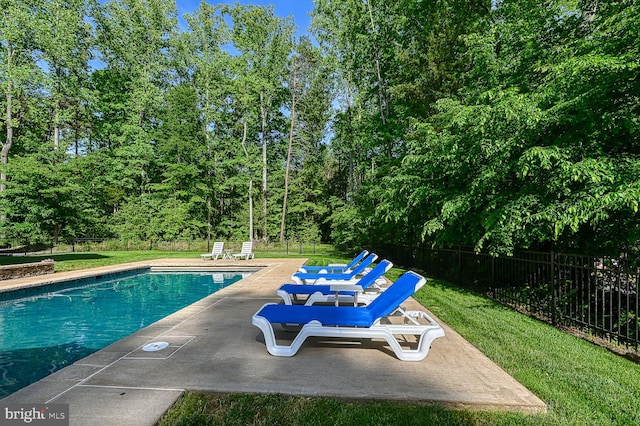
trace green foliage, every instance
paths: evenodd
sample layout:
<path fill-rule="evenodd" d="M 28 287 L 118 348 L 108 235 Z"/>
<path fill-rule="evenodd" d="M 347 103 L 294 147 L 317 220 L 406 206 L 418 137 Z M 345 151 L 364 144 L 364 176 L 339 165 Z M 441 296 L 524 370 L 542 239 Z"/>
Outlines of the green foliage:
<path fill-rule="evenodd" d="M 201 235 L 203 224 L 198 222 L 190 210 L 190 205 L 173 197 L 163 198 L 150 198 L 132 199 L 121 207 L 115 215 L 115 229 L 121 238 L 127 240 L 138 240 L 169 241 L 179 239 L 194 239 L 197 235 Z"/>
<path fill-rule="evenodd" d="M 12 178 L 7 184 L 6 190 L 2 192 L 5 221 L 1 224 L 0 231 L 9 241 L 13 240 L 26 244 L 58 242 L 59 238 L 69 236 L 69 228 L 79 227 L 84 220 L 83 207 L 82 188 L 73 177 L 73 169 L 65 164 L 52 163 L 49 158 L 44 157 L 37 160 L 35 157 L 17 157 L 9 164 L 8 173 Z"/>
<path fill-rule="evenodd" d="M 639 151 L 637 77 L 638 66 L 638 43 L 624 32 L 639 23 L 636 4 L 620 2 L 598 9 L 594 16 L 585 4 L 562 2 L 542 8 L 535 2 L 504 1 L 463 18 L 461 6 L 451 2 L 446 20 L 456 37 L 438 34 L 438 39 L 466 61 L 463 67 L 456 56 L 441 56 L 433 65 L 450 73 L 447 85 L 419 88 L 421 99 L 432 99 L 429 110 L 404 110 L 414 118 L 405 124 L 403 146 L 406 153 L 396 156 L 400 161 L 390 161 L 390 170 L 381 167 L 362 177 L 367 193 L 356 199 L 365 213 L 370 211 L 366 204 L 376 202 L 377 230 L 398 243 L 430 241 L 440 244 L 469 244 L 498 253 L 510 253 L 517 247 L 554 248 L 563 250 L 609 252 L 638 249 Z M 426 74 L 413 71 L 403 75 L 396 83 L 398 90 L 416 89 Z M 347 114 L 345 137 L 365 128 L 370 119 L 359 121 Z M 426 50 L 425 62 L 442 52 L 438 46 Z M 385 229 L 389 222 L 404 232 L 395 235 Z M 363 165 L 361 153 L 354 160 Z M 352 31 L 364 31 L 354 23 Z M 348 60 L 343 67 L 354 66 Z"/>
<path fill-rule="evenodd" d="M 3 127 L 2 185 L 2 236 L 12 242 L 52 240 L 77 236 L 118 236 L 129 239 L 161 239 L 213 237 L 248 239 L 250 223 L 264 223 L 267 227 L 253 235 L 269 240 L 277 235 L 276 220 L 282 202 L 283 162 L 286 152 L 288 97 L 293 27 L 292 18 L 279 18 L 271 8 L 252 6 L 212 6 L 203 2 L 193 14 L 185 17 L 188 27 L 179 33 L 175 2 L 168 0 L 114 0 L 98 3 L 81 0 L 70 2 L 3 2 L 0 44 L 2 96 L 0 106 L 14 115 Z M 321 143 L 331 104 L 323 59 L 308 39 L 302 46 L 305 72 L 300 74 L 298 139 L 292 160 L 295 185 L 289 205 L 289 238 L 319 240 L 326 209 L 317 204 L 323 195 Z M 33 182 L 46 175 L 47 190 L 39 189 Z M 259 176 L 266 180 L 267 192 L 260 191 Z M 227 52 L 232 43 L 239 55 Z M 250 198 L 255 207 L 251 215 L 248 210 Z M 305 169 L 306 161 L 316 166 Z"/>
<path fill-rule="evenodd" d="M 333 197 L 330 201 L 332 214 L 327 218 L 331 223 L 331 238 L 338 249 L 345 249 L 349 247 L 357 247 L 363 244 L 362 237 L 363 225 L 362 220 L 362 216 L 355 206 L 344 203 Z"/>
<path fill-rule="evenodd" d="M 19 0 L 0 3 L 0 97 L 2 154 L 0 158 L 1 226 L 13 241 L 69 239 L 75 236 L 196 237 L 273 240 L 279 236 L 290 130 L 292 140 L 284 231 L 286 239 L 334 240 L 339 246 L 366 246 L 377 242 L 467 244 L 496 253 L 511 253 L 517 248 L 610 252 L 638 250 L 640 182 L 639 6 L 634 2 L 556 2 L 543 5 L 533 1 L 390 1 L 319 0 L 316 4 L 311 28 L 318 44 L 307 37 L 295 40 L 292 19 L 275 16 L 273 7 L 203 4 L 185 19 L 186 29 L 179 28 L 176 3 L 172 0 L 42 1 Z M 33 184 L 33 176 L 46 177 L 52 196 Z"/>
<path fill-rule="evenodd" d="M 548 404 L 549 412 L 546 417 L 530 420 L 534 424 L 632 424 L 638 422 L 638 412 L 633 408 L 640 388 L 636 385 L 638 370 L 633 362 L 600 347 L 527 317 L 478 295 L 461 290 L 443 282 L 434 280 L 417 293 L 417 299 L 439 317 Z"/>

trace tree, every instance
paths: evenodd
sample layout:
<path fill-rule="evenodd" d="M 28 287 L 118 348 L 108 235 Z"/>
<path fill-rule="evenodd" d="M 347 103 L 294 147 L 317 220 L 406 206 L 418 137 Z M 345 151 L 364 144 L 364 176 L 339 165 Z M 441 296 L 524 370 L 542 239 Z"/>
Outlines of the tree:
<path fill-rule="evenodd" d="M 630 29 L 634 6 L 614 5 L 593 14 L 561 4 L 540 8 L 533 2 L 504 1 L 493 10 L 489 29 L 466 35 L 464 55 L 471 66 L 461 78 L 466 84 L 459 97 L 442 98 L 435 103 L 437 113 L 416 122 L 410 137 L 410 153 L 384 184 L 389 188 L 377 210 L 381 217 L 408 230 L 416 223 L 423 223 L 421 237 L 443 244 L 467 243 L 496 252 L 511 253 L 516 247 L 551 248 L 576 251 L 596 250 L 602 252 L 633 248 L 638 235 L 637 206 L 637 135 L 632 131 L 638 90 L 629 83 L 637 69 L 637 60 L 632 58 L 637 47 L 613 21 Z"/>
<path fill-rule="evenodd" d="M 167 51 L 169 47 L 169 39 L 174 35 L 177 28 L 176 4 L 169 0 L 112 0 L 103 4 L 94 14 L 98 36 L 98 46 L 102 55 L 102 60 L 110 67 L 130 77 L 128 88 L 133 96 L 129 99 L 127 124 L 144 130 L 149 124 L 149 119 L 162 94 L 162 88 L 167 84 Z"/>
<path fill-rule="evenodd" d="M 17 158 L 11 164 L 10 171 L 12 178 L 7 185 L 6 196 L 12 201 L 6 205 L 7 224 L 3 229 L 7 238 L 26 244 L 57 242 L 68 226 L 76 227 L 83 220 L 84 210 L 84 205 L 81 201 L 82 191 L 73 176 L 73 167 L 67 164 L 53 162 L 46 158 L 38 158 L 34 156 Z"/>
<path fill-rule="evenodd" d="M 294 53 L 292 60 L 292 74 L 291 95 L 291 107 L 289 141 L 287 151 L 285 171 L 284 192 L 280 231 L 280 241 L 282 244 L 285 240 L 285 225 L 287 206 L 290 167 L 293 144 L 296 114 L 296 98 L 297 66 L 296 57 Z"/>
<path fill-rule="evenodd" d="M 246 75 L 251 81 L 250 87 L 255 89 L 259 107 L 260 127 L 260 139 L 262 151 L 262 214 L 263 218 L 262 233 L 262 238 L 268 239 L 268 194 L 267 190 L 268 166 L 268 142 L 269 130 L 268 126 L 271 114 L 277 110 L 281 101 L 283 82 L 286 77 L 286 69 L 287 57 L 293 48 L 291 44 L 293 29 L 292 19 L 281 19 L 274 15 L 272 6 L 268 8 L 252 6 L 244 7 L 236 6 L 227 10 L 233 20 L 233 36 L 232 40 L 235 48 L 240 52 L 239 58 L 244 64 Z"/>
<path fill-rule="evenodd" d="M 91 25 L 85 20 L 88 9 L 89 0 L 55 0 L 44 2 L 37 14 L 40 25 L 35 28 L 36 41 L 39 48 L 39 59 L 43 61 L 48 70 L 44 83 L 44 87 L 48 94 L 51 102 L 52 137 L 55 149 L 60 148 L 60 137 L 67 128 L 75 127 L 75 133 L 76 153 L 78 149 L 78 126 L 77 117 L 84 114 L 83 107 L 86 103 L 86 90 L 88 78 L 88 62 L 91 56 L 90 51 L 93 46 Z"/>
<path fill-rule="evenodd" d="M 72 197 L 83 217 L 67 209 L 45 215 L 57 217 L 58 227 L 36 227 L 37 214 L 22 215 L 11 209 L 11 236 L 20 240 L 20 226 L 25 237 L 51 240 L 79 235 L 123 235 L 139 238 L 169 238 L 218 234 L 232 239 L 250 232 L 250 238 L 269 238 L 277 233 L 275 207 L 280 201 L 286 151 L 288 59 L 291 53 L 292 21 L 275 16 L 272 8 L 211 6 L 204 1 L 195 13 L 186 17 L 189 29 L 178 34 L 176 4 L 168 0 L 115 0 L 96 3 L 90 0 L 44 1 L 9 3 L 3 10 L 3 26 L 16 31 L 16 38 L 2 38 L 3 72 L 10 69 L 11 75 L 2 73 L 2 104 L 10 112 L 3 134 L 3 159 L 7 160 L 10 147 L 12 158 L 19 159 L 20 179 L 11 183 L 11 193 L 3 194 L 2 205 L 24 206 L 27 199 L 45 199 L 29 178 L 43 173 L 35 164 L 45 163 L 54 183 L 64 176 L 66 188 L 73 188 L 78 197 Z M 262 210 L 253 214 L 254 181 L 262 171 Z M 290 178 L 295 180 L 302 153 L 292 138 Z M 297 209 L 297 194 L 289 209 L 304 216 L 311 208 Z M 234 56 L 225 51 L 232 39 L 239 54 Z M 26 223 L 32 223 L 41 233 L 27 231 Z M 272 179 L 273 191 L 266 191 L 267 178 Z M 293 130 L 302 135 L 308 122 Z M 254 232 L 253 220 L 263 222 Z M 2 185 L 7 182 L 4 162 Z M 19 32 L 13 23 L 19 23 L 24 31 Z M 60 193 L 51 200 L 64 200 Z M 302 229 L 298 218 L 295 227 Z M 95 30 L 95 46 L 91 36 Z"/>
<path fill-rule="evenodd" d="M 14 133 L 16 125 L 20 118 L 15 113 L 21 111 L 21 102 L 25 101 L 25 94 L 29 92 L 29 82 L 38 77 L 40 69 L 36 66 L 34 54 L 35 46 L 33 28 L 34 12 L 37 2 L 33 1 L 19 1 L 11 0 L 1 2 L 0 23 L 0 84 L 4 98 L 4 111 L 5 133 L 0 152 L 0 193 L 5 190 L 6 170 L 10 151 L 14 141 Z"/>
<path fill-rule="evenodd" d="M 98 48 L 105 66 L 103 70 L 115 87 L 124 89 L 122 96 L 110 96 L 111 100 L 125 103 L 116 105 L 112 108 L 122 113 L 110 128 L 110 142 L 120 175 L 119 185 L 124 189 L 126 198 L 135 203 L 135 198 L 144 196 L 150 192 L 150 185 L 157 177 L 152 176 L 155 151 L 153 136 L 158 123 L 159 108 L 163 103 L 164 92 L 168 85 L 170 40 L 177 32 L 177 15 L 175 3 L 169 0 L 111 0 L 95 8 L 93 15 L 96 25 Z"/>
<path fill-rule="evenodd" d="M 331 172 L 327 168 L 327 158 L 328 150 L 324 140 L 326 127 L 330 119 L 332 94 L 331 66 L 322 56 L 320 50 L 312 44 L 309 38 L 303 36 L 297 44 L 295 53 L 292 58 L 291 107 L 289 144 L 287 151 L 281 225 L 281 242 L 290 237 L 306 241 L 320 239 L 320 229 L 328 210 L 326 204 L 329 194 L 326 189 Z"/>
<path fill-rule="evenodd" d="M 230 114 L 227 98 L 229 93 L 231 60 L 230 55 L 221 48 L 230 41 L 229 30 L 222 16 L 221 10 L 203 2 L 193 14 L 185 16 L 188 24 L 188 32 L 183 33 L 181 47 L 186 65 L 186 69 L 197 96 L 196 110 L 201 114 L 201 122 L 204 141 L 199 141 L 206 148 L 206 161 L 203 165 L 206 171 L 206 187 L 204 197 L 206 206 L 207 236 L 209 241 L 213 231 L 225 217 L 224 204 L 219 202 L 215 210 L 213 204 L 214 200 L 224 198 L 226 175 L 220 172 L 220 159 L 227 156 L 223 140 L 226 130 L 226 116 Z"/>
<path fill-rule="evenodd" d="M 0 145 L 0 228 L 5 228 L 7 218 L 6 214 L 8 201 L 5 193 L 7 177 L 7 168 L 9 161 L 9 154 L 14 143 L 15 131 L 21 117 L 27 98 L 26 94 L 30 91 L 30 82 L 37 79 L 39 75 L 39 69 L 36 65 L 34 57 L 34 40 L 33 30 L 35 1 L 10 1 L 0 1 L 0 87 L 4 98 L 0 105 L 4 104 L 4 137 Z M 0 241 L 8 236 L 0 230 Z"/>

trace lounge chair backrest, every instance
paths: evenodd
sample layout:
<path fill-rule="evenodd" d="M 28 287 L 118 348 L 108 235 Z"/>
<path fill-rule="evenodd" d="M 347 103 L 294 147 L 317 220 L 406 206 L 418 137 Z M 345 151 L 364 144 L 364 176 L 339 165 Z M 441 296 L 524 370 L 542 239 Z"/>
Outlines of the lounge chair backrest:
<path fill-rule="evenodd" d="M 247 254 L 252 253 L 252 242 L 248 241 L 250 242 L 244 242 L 242 243 L 241 254 Z"/>
<path fill-rule="evenodd" d="M 360 275 L 364 272 L 366 268 L 370 266 L 377 258 L 377 255 L 373 253 L 370 253 L 364 260 L 353 269 L 351 273 L 353 276 Z"/>
<path fill-rule="evenodd" d="M 425 278 L 411 271 L 408 271 L 400 277 L 367 306 L 366 308 L 375 319 L 381 318 L 387 316 L 397 309 L 404 301 L 412 295 L 425 284 L 426 280 Z"/>
<path fill-rule="evenodd" d="M 212 254 L 222 254 L 223 252 L 224 246 L 224 242 L 214 242 L 212 250 Z"/>
<path fill-rule="evenodd" d="M 365 275 L 356 283 L 364 289 L 370 287 L 375 281 L 386 273 L 393 265 L 389 260 L 383 260 L 379 263 L 373 268 L 370 272 Z"/>
<path fill-rule="evenodd" d="M 344 270 L 344 271 L 348 271 L 355 267 L 369 252 L 366 250 L 364 250 L 359 254 L 349 263 L 347 265 Z"/>

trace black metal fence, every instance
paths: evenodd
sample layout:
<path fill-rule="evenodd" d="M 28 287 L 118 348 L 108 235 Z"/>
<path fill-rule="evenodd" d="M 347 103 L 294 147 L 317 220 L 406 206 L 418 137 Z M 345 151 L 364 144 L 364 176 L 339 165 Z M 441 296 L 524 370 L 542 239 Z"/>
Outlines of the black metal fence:
<path fill-rule="evenodd" d="M 640 350 L 640 331 L 638 283 L 640 279 L 640 259 L 621 256 L 616 258 L 610 257 L 583 256 L 549 252 L 520 251 L 511 256 L 494 256 L 484 253 L 477 253 L 470 247 L 442 248 L 388 246 L 375 249 L 378 255 L 388 258 L 398 265 L 420 268 L 430 275 L 482 293 L 516 309 L 556 325 L 571 327 L 637 352 Z"/>
<path fill-rule="evenodd" d="M 8 254 L 48 254 L 74 252 L 107 251 L 137 251 L 152 250 L 178 252 L 207 252 L 211 250 L 214 241 L 198 240 L 174 240 L 170 241 L 144 240 L 131 240 L 96 238 L 76 238 L 69 244 L 60 243 L 54 246 L 48 246 L 37 247 L 39 250 L 34 250 L 29 247 L 25 247 L 18 250 L 0 250 L 0 256 L 4 251 Z M 329 253 L 333 253 L 334 249 L 332 245 L 318 242 L 298 241 L 261 241 L 253 241 L 254 251 L 264 255 L 323 255 Z M 224 249 L 239 250 L 243 241 L 230 241 L 226 240 Z"/>

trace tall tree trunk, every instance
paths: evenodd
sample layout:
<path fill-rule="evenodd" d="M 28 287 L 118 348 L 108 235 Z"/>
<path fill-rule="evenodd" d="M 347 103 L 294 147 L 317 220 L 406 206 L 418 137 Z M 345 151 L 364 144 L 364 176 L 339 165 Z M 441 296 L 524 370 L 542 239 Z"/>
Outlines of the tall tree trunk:
<path fill-rule="evenodd" d="M 266 140 L 267 120 L 267 109 L 265 105 L 265 96 L 263 91 L 260 91 L 260 102 L 262 125 L 261 123 L 262 135 L 261 134 L 262 142 L 262 159 L 263 163 L 262 178 L 262 188 L 263 210 L 263 228 L 262 237 L 267 241 L 268 227 L 268 220 L 267 216 L 268 210 L 267 181 L 267 144 Z"/>
<path fill-rule="evenodd" d="M 5 142 L 2 146 L 0 157 L 0 196 L 6 189 L 6 179 L 5 168 L 8 163 L 8 154 L 12 144 L 13 138 L 12 115 L 12 97 L 11 95 L 12 87 L 11 83 L 9 83 L 6 95 L 6 138 Z M 6 216 L 4 209 L 0 214 L 0 224 L 5 222 Z M 1 233 L 0 239 L 4 239 L 6 235 Z"/>
<path fill-rule="evenodd" d="M 5 95 L 6 99 L 6 139 L 2 147 L 0 154 L 0 194 L 6 190 L 6 178 L 5 169 L 8 162 L 8 155 L 12 145 L 13 139 L 13 135 L 12 116 L 13 112 L 12 108 L 12 95 L 13 87 L 11 77 L 9 77 Z M 8 69 L 12 69 L 10 63 L 12 59 L 13 52 L 10 47 L 7 50 Z M 0 214 L 0 223 L 5 223 L 6 217 L 4 209 Z M 0 235 L 0 239 L 5 239 L 5 234 Z"/>
<path fill-rule="evenodd" d="M 74 141 L 75 153 L 75 157 L 78 157 L 79 153 L 79 135 L 80 119 L 78 109 L 76 109 L 74 113 L 75 117 L 74 122 Z"/>
<path fill-rule="evenodd" d="M 378 84 L 379 105 L 380 111 L 381 124 L 386 125 L 386 117 L 388 114 L 388 104 L 386 99 L 386 95 L 384 90 L 381 70 L 377 40 L 377 33 L 374 22 L 372 9 L 370 0 L 367 0 L 367 3 L 372 33 L 374 36 L 374 59 Z"/>
<path fill-rule="evenodd" d="M 253 190 L 253 178 L 251 175 L 250 177 L 248 189 L 249 193 L 249 216 L 250 220 L 249 227 L 249 240 L 252 241 L 255 239 L 254 232 L 254 211 L 253 213 L 254 207 L 252 194 Z"/>
<path fill-rule="evenodd" d="M 295 119 L 296 95 L 296 59 L 294 55 L 293 62 L 292 106 L 291 113 L 291 121 L 289 141 L 285 173 L 283 207 L 282 212 L 280 232 L 280 242 L 283 243 L 285 239 L 285 224 L 287 205 L 288 195 L 289 173 L 294 131 Z"/>
<path fill-rule="evenodd" d="M 355 181 L 354 170 L 355 166 L 354 161 L 354 145 L 353 116 L 353 106 L 351 100 L 351 73 L 349 73 L 349 83 L 347 87 L 347 94 L 346 98 L 347 102 L 348 122 L 348 127 L 350 139 L 351 140 L 348 149 L 349 162 L 348 175 L 348 180 L 347 191 L 345 195 L 345 201 L 350 202 L 353 200 L 355 189 Z"/>
<path fill-rule="evenodd" d="M 59 73 L 59 69 L 56 68 L 55 71 L 57 84 L 55 90 L 57 93 L 52 94 L 54 99 L 53 106 L 55 109 L 53 119 L 53 132 L 54 148 L 56 151 L 59 149 L 61 128 L 60 123 L 60 111 L 61 109 L 60 104 L 61 104 L 60 100 Z"/>
<path fill-rule="evenodd" d="M 12 114 L 13 114 L 12 98 L 13 86 L 11 76 L 8 77 L 6 92 L 5 94 L 6 100 L 6 138 L 0 154 L 0 192 L 3 192 L 6 188 L 6 180 L 5 169 L 8 162 L 8 155 L 12 145 L 13 139 Z M 7 69 L 12 70 L 12 61 L 14 52 L 9 45 L 7 48 Z M 5 217 L 4 212 L 0 218 L 0 219 L 4 220 Z"/>
<path fill-rule="evenodd" d="M 249 200 L 249 240 L 252 241 L 254 240 L 253 233 L 254 235 L 253 212 L 253 200 L 252 196 L 253 188 L 253 180 L 251 171 L 249 171 L 248 202 Z M 248 161 L 250 158 L 248 151 L 246 147 L 246 141 L 248 129 L 247 121 L 245 118 L 243 125 L 243 135 L 241 143 L 244 152 Z"/>
<path fill-rule="evenodd" d="M 205 97 L 205 102 L 203 128 L 207 153 L 207 160 L 211 161 L 211 154 L 212 156 L 210 141 L 210 135 L 208 130 L 209 124 L 208 106 L 209 104 L 209 93 L 208 84 L 206 84 Z M 210 246 L 212 234 L 212 195 L 210 190 L 206 191 L 207 221 L 207 251 L 211 248 Z M 211 183 L 212 169 L 207 164 L 207 183 Z"/>
<path fill-rule="evenodd" d="M 8 157 L 9 151 L 12 145 L 13 139 L 12 114 L 12 85 L 9 83 L 6 94 L 6 138 L 5 142 L 2 146 L 0 157 L 0 193 L 6 189 L 6 181 L 5 168 L 8 161 Z"/>
<path fill-rule="evenodd" d="M 207 191 L 206 194 L 207 218 L 207 249 L 210 250 L 210 245 L 212 234 L 212 200 L 211 191 Z M 205 128 L 204 130 L 205 134 L 205 138 L 207 149 L 207 158 L 210 160 L 211 156 L 210 137 L 206 127 L 207 127 L 208 122 L 205 118 Z M 212 173 L 209 167 L 207 167 L 207 182 L 210 183 L 211 181 L 211 175 Z"/>
<path fill-rule="evenodd" d="M 56 124 L 55 123 L 53 131 L 54 135 L 54 149 L 58 151 L 60 139 L 60 129 L 58 125 Z"/>

